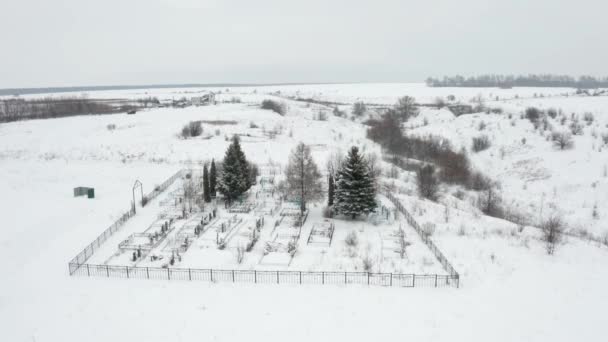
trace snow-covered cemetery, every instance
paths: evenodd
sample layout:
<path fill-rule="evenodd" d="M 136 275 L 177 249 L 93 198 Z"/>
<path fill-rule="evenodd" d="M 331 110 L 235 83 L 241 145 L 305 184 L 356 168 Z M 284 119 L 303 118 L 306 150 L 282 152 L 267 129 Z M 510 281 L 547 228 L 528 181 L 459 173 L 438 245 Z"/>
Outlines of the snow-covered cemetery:
<path fill-rule="evenodd" d="M 280 322 L 287 318 L 274 316 L 287 305 L 313 313 L 319 308 L 340 308 L 345 301 L 362 301 L 382 316 L 381 326 L 398 322 L 396 317 L 384 316 L 388 307 L 406 315 L 433 317 L 432 323 L 452 326 L 469 321 L 460 316 L 496 314 L 487 336 L 501 328 L 506 340 L 550 335 L 557 340 L 595 336 L 602 327 L 608 277 L 608 180 L 607 176 L 608 92 L 548 87 L 479 88 L 435 87 L 423 84 L 339 84 L 211 88 L 183 88 L 94 91 L 86 99 L 122 99 L 138 105 L 135 114 L 82 115 L 50 119 L 8 120 L 0 125 L 3 216 L 6 222 L 2 237 L 3 267 L 7 275 L 2 284 L 2 317 L 28 315 L 21 328 L 5 327 L 18 341 L 30 323 L 35 334 L 52 339 L 65 333 L 55 329 L 72 320 L 75 313 L 88 319 L 72 336 L 88 337 L 91 329 L 101 340 L 114 335 L 96 325 L 103 321 L 131 325 L 126 315 L 135 314 L 178 331 L 178 320 L 209 320 L 254 314 L 262 304 L 269 306 L 265 314 Z M 214 101 L 200 106 L 161 106 L 163 99 L 213 93 Z M 502 324 L 507 318 L 522 323 L 533 317 L 541 322 L 516 333 Z M 20 96 L 25 105 L 37 98 L 56 99 L 72 95 L 62 93 Z M 158 105 L 142 105 L 140 99 L 158 98 Z M 3 97 L 4 108 L 15 101 L 13 96 Z M 243 336 L 237 329 L 226 334 L 231 337 Z M 255 326 L 269 324 L 252 317 Z M 166 313 L 157 318 L 149 315 L 160 310 Z M 458 327 L 461 338 L 469 333 Z"/>

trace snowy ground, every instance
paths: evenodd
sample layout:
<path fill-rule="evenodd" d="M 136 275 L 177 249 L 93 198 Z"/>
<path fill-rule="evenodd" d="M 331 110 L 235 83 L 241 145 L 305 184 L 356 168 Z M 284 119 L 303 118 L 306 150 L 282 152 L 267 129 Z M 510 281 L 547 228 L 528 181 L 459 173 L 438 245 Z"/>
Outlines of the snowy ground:
<path fill-rule="evenodd" d="M 403 193 L 399 196 L 420 223 L 432 222 L 437 225 L 433 238 L 462 276 L 461 289 L 412 289 L 368 287 L 221 284 L 69 277 L 67 262 L 129 207 L 133 182 L 139 178 L 147 192 L 180 169 L 213 158 L 221 158 L 228 144 L 225 137 L 237 132 L 251 135 L 242 139 L 246 156 L 259 163 L 285 162 L 292 147 L 300 140 L 313 146 L 313 155 L 321 166 L 335 147 L 344 151 L 353 143 L 369 151 L 378 151 L 377 146 L 365 140 L 364 128 L 356 122 L 331 116 L 327 122 L 311 120 L 319 108 L 290 101 L 286 118 L 244 103 L 182 109 L 155 109 L 133 115 L 90 116 L 0 124 L 0 198 L 3 226 L 0 236 L 0 266 L 4 272 L 0 286 L 0 333 L 5 341 L 185 341 L 284 340 L 305 341 L 316 340 L 531 341 L 603 340 L 607 319 L 602 310 L 608 303 L 608 247 L 570 237 L 548 257 L 535 229 L 527 226 L 521 233 L 514 224 L 481 216 L 465 200 L 450 208 L 450 222 L 445 223 L 445 207 Z M 472 156 L 474 163 L 502 181 L 506 198 L 536 203 L 539 191 L 546 191 L 545 205 L 551 201 L 573 212 L 566 217 L 583 223 L 589 212 L 582 210 L 584 201 L 605 206 L 606 184 L 599 171 L 606 154 L 592 149 L 591 128 L 585 127 L 585 135 L 576 137 L 574 151 L 556 151 L 517 114 L 515 127 L 508 118 L 483 114 L 453 118 L 444 111 L 427 111 L 429 125 L 416 128 L 421 133 L 443 134 L 467 148 L 480 120 L 485 120 L 495 142 L 491 149 Z M 423 99 L 452 93 L 466 100 L 480 93 L 503 96 L 563 93 L 560 89 L 509 90 L 487 89 L 429 89 L 420 85 L 365 85 L 278 86 L 251 93 L 247 88 L 230 90 L 248 102 L 262 101 L 264 92 L 311 94 L 338 102 L 364 98 L 376 103 L 392 103 L 401 94 Z M 536 101 L 552 107 L 555 100 L 566 111 L 594 111 L 599 131 L 606 123 L 606 98 L 561 98 L 502 101 L 505 110 L 520 111 Z M 189 120 L 236 120 L 236 125 L 203 124 L 205 138 L 182 140 L 175 136 Z M 71 197 L 73 186 L 95 186 L 96 200 Z M 273 141 L 263 140 L 264 130 L 282 131 Z M 593 228 L 599 232 L 606 224 L 605 208 Z M 143 213 L 139 218 L 142 228 L 152 222 Z M 413 186 L 404 175 L 398 181 L 405 188 Z M 340 229 L 354 228 L 350 221 L 335 225 Z M 528 173 L 523 161 L 533 159 Z M 313 222 L 321 209 L 312 208 Z M 506 151 L 504 160 L 499 157 L 502 144 Z M 522 179 L 527 174 L 541 175 L 533 179 Z M 527 148 L 517 145 L 525 136 Z M 550 177 L 539 170 L 551 169 Z M 550 195 L 555 186 L 558 196 Z"/>

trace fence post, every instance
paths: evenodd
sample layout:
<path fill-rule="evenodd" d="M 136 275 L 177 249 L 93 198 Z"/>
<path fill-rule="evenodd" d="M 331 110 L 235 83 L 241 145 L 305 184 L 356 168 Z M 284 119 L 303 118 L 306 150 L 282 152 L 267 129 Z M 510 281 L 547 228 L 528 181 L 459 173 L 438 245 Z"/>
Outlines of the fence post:
<path fill-rule="evenodd" d="M 189 268 L 188 270 L 189 278 L 190 282 L 192 280 L 191 275 L 191 269 Z"/>
<path fill-rule="evenodd" d="M 415 287 L 415 282 L 416 276 L 417 275 L 413 274 L 412 281 L 412 287 Z"/>
<path fill-rule="evenodd" d="M 109 277 L 109 269 L 108 265 L 104 265 L 106 266 L 106 271 L 108 279 Z"/>
<path fill-rule="evenodd" d="M 149 272 L 149 267 L 146 267 L 147 280 L 148 279 L 150 279 Z"/>
<path fill-rule="evenodd" d="M 210 276 L 211 282 L 215 281 L 213 279 L 213 269 L 210 269 Z"/>
<path fill-rule="evenodd" d="M 127 278 L 129 278 L 129 270 L 128 266 L 125 266 Z"/>
<path fill-rule="evenodd" d="M 277 284 L 279 284 L 279 271 L 276 271 L 276 274 Z"/>
<path fill-rule="evenodd" d="M 322 272 L 322 284 L 325 284 L 324 279 L 325 281 L 325 272 Z"/>
<path fill-rule="evenodd" d="M 367 272 L 367 283 L 369 286 L 370 282 L 370 274 L 371 273 Z"/>
<path fill-rule="evenodd" d="M 347 272 L 344 272 L 344 283 L 346 286 L 347 282 Z"/>
<path fill-rule="evenodd" d="M 235 281 L 235 272 L 236 271 L 232 270 L 232 278 L 233 284 Z"/>
<path fill-rule="evenodd" d="M 86 264 L 87 273 L 87 277 L 88 275 L 90 278 L 89 264 Z"/>
<path fill-rule="evenodd" d="M 394 274 L 390 273 L 390 285 L 392 288 L 393 284 L 393 275 Z"/>
<path fill-rule="evenodd" d="M 435 274 L 435 287 L 437 287 L 437 280 L 438 276 L 439 275 Z"/>
<path fill-rule="evenodd" d="M 170 277 L 170 268 L 167 268 L 167 269 L 168 280 L 172 279 Z"/>
<path fill-rule="evenodd" d="M 257 283 L 257 272 L 258 271 L 254 270 L 254 283 Z"/>
<path fill-rule="evenodd" d="M 302 284 L 302 273 L 303 272 L 299 271 L 299 283 Z"/>

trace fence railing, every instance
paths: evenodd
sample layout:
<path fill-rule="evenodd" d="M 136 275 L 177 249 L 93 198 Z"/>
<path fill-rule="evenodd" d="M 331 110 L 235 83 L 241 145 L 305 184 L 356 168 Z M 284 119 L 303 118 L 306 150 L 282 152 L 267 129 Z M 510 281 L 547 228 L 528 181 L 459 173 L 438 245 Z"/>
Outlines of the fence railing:
<path fill-rule="evenodd" d="M 171 280 L 206 281 L 213 282 L 233 282 L 291 284 L 350 284 L 373 285 L 404 287 L 459 287 L 459 274 L 452 270 L 449 275 L 427 274 L 404 274 L 361 272 L 337 272 L 277 271 L 199 269 L 101 265 L 85 263 L 100 246 L 122 227 L 126 221 L 135 215 L 135 211 L 132 207 L 69 262 L 69 275 L 74 276 L 107 277 Z M 184 170 L 180 170 L 145 196 L 150 201 L 164 191 L 178 178 L 183 175 Z M 433 247 L 429 247 L 449 264 L 438 249 L 431 243 Z M 409 214 L 405 217 L 413 220 Z M 306 215 L 302 221 L 306 220 Z"/>
<path fill-rule="evenodd" d="M 115 222 L 79 253 L 69 262 L 70 275 L 71 275 L 92 256 L 95 250 L 99 248 L 102 244 L 122 227 L 126 221 L 135 215 L 135 208 L 132 206 L 130 210 L 121 215 Z M 181 176 L 182 170 L 180 170 L 160 185 L 156 186 L 146 197 L 149 201 L 153 199 L 169 187 L 177 178 Z"/>
<path fill-rule="evenodd" d="M 435 256 L 440 263 L 449 275 L 455 278 L 457 286 L 459 286 L 459 274 L 454 268 L 448 260 L 426 233 L 425 233 L 417 222 L 409 212 L 397 198 L 391 193 L 387 191 L 386 196 L 404 216 L 409 225 L 413 227 L 423 241 Z"/>
<path fill-rule="evenodd" d="M 136 279 L 173 280 L 219 282 L 274 284 L 323 284 L 346 285 L 352 284 L 403 287 L 458 287 L 458 278 L 450 275 L 439 275 L 435 274 L 429 275 L 358 272 L 323 272 L 289 271 L 230 270 L 208 269 L 173 268 L 125 266 L 99 265 L 87 264 L 82 265 L 70 264 L 70 274 L 79 276 Z"/>

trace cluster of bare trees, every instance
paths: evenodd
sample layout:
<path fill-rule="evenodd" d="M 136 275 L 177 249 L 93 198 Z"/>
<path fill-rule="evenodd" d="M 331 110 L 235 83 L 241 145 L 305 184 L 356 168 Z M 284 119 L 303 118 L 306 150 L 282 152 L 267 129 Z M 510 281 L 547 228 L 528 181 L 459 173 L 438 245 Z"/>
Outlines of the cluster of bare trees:
<path fill-rule="evenodd" d="M 573 77 L 565 75 L 539 74 L 541 75 L 530 74 L 526 76 L 522 75 L 517 76 L 513 75 L 498 75 L 492 74 L 490 75 L 482 75 L 466 78 L 460 75 L 452 76 L 451 77 L 445 76 L 441 79 L 435 78 L 427 78 L 426 82 L 428 86 L 435 87 L 501 87 L 505 88 L 516 87 L 566 87 L 586 89 L 595 88 L 603 88 L 608 87 L 608 77 L 601 78 L 597 78 L 590 76 L 582 76 L 577 79 Z"/>
<path fill-rule="evenodd" d="M 19 120 L 30 119 L 52 118 L 79 115 L 94 114 L 106 114 L 119 112 L 125 110 L 125 108 L 108 103 L 90 99 L 84 97 L 71 97 L 53 98 L 31 99 L 15 98 L 0 100 L 0 122 L 7 122 Z"/>

